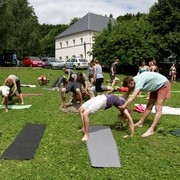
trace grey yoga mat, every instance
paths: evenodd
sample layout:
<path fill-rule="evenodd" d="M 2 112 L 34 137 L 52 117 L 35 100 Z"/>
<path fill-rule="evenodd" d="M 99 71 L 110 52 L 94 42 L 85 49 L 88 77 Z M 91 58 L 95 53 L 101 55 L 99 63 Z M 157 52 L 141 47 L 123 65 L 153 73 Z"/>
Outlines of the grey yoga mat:
<path fill-rule="evenodd" d="M 10 159 L 17 160 L 27 160 L 32 159 L 35 153 L 36 149 L 37 149 L 42 138 L 45 130 L 46 126 L 45 124 L 33 124 L 27 123 L 19 134 L 9 147 L 6 149 L 2 156 L 2 158 L 10 160 Z"/>
<path fill-rule="evenodd" d="M 117 146 L 115 140 L 113 136 L 110 128 L 106 126 L 91 126 L 89 130 L 89 137 L 87 141 L 86 140 L 86 144 L 92 167 L 121 167 L 119 155 L 117 148 Z"/>

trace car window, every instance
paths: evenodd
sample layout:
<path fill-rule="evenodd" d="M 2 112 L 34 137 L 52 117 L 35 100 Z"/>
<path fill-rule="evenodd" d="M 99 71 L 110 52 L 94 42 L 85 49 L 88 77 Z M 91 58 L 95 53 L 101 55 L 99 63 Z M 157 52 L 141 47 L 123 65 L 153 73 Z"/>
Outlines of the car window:
<path fill-rule="evenodd" d="M 89 62 L 85 59 L 79 59 L 79 62 Z"/>
<path fill-rule="evenodd" d="M 68 62 L 70 62 L 70 60 L 65 61 Z"/>
<path fill-rule="evenodd" d="M 30 57 L 30 59 L 35 61 L 39 61 L 42 60 L 38 57 Z"/>

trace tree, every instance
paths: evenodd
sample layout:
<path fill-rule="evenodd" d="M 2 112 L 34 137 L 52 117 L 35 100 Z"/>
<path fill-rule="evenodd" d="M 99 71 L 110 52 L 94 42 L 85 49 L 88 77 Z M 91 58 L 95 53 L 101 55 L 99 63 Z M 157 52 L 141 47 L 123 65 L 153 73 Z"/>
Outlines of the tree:
<path fill-rule="evenodd" d="M 40 25 L 40 31 L 42 38 L 41 36 L 40 43 L 40 55 L 43 56 L 47 56 L 54 57 L 55 55 L 55 37 L 69 27 L 68 25 L 50 25 L 42 24 L 44 25 Z"/>
<path fill-rule="evenodd" d="M 158 0 L 158 1 L 150 10 L 148 17 L 149 22 L 152 24 L 153 32 L 153 33 L 157 35 L 157 41 L 156 48 L 158 49 L 160 58 L 167 57 L 172 55 L 178 57 L 180 57 L 180 46 L 179 48 L 180 40 L 180 1 L 178 0 L 171 0 L 173 1 L 165 0 Z"/>
<path fill-rule="evenodd" d="M 151 59 L 156 56 L 157 51 L 154 47 L 154 40 L 155 36 L 152 36 L 152 28 L 150 24 L 146 19 L 147 19 L 147 15 L 145 15 L 141 17 L 140 16 L 139 20 L 134 20 L 134 18 L 127 21 L 117 22 L 110 31 L 109 29 L 106 29 L 95 37 L 95 41 L 93 53 L 94 56 L 98 56 L 98 58 L 103 60 L 103 63 L 111 63 L 113 59 L 117 57 L 121 59 L 121 63 L 125 65 L 139 65 L 139 63 L 142 59 L 143 58 L 147 59 Z"/>

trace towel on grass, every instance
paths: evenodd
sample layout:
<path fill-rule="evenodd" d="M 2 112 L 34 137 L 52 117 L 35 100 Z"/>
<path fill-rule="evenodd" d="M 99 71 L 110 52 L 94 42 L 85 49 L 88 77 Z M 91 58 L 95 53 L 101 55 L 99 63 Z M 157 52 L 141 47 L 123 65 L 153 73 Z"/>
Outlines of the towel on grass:
<path fill-rule="evenodd" d="M 168 106 L 163 106 L 162 110 L 162 114 L 167 114 L 176 115 L 180 115 L 180 108 L 175 108 Z M 151 112 L 152 113 L 156 113 L 154 105 L 153 108 Z M 141 104 L 141 107 L 142 105 L 145 109 L 146 107 L 146 105 L 145 104 Z M 136 107 L 138 104 L 135 104 Z"/>
<path fill-rule="evenodd" d="M 8 105 L 8 109 L 24 109 L 29 108 L 33 105 Z M 0 109 L 2 109 L 6 107 L 4 105 L 0 105 Z"/>
<path fill-rule="evenodd" d="M 29 87 L 33 88 L 37 86 L 35 85 L 31 85 L 27 84 L 29 85 L 25 84 L 21 84 L 21 87 Z"/>

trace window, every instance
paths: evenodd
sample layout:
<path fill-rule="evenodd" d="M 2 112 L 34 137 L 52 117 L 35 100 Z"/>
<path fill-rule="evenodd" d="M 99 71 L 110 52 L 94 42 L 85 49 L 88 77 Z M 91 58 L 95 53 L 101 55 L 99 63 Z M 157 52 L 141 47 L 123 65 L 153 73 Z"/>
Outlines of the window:
<path fill-rule="evenodd" d="M 60 48 L 62 48 L 62 42 L 60 42 Z"/>
<path fill-rule="evenodd" d="M 66 58 L 67 61 L 69 59 L 67 55 Z"/>
<path fill-rule="evenodd" d="M 80 57 L 83 58 L 83 54 L 80 54 Z"/>
<path fill-rule="evenodd" d="M 62 57 L 58 57 L 60 58 L 58 59 L 62 61 Z"/>
<path fill-rule="evenodd" d="M 81 44 L 83 44 L 83 38 L 80 38 Z"/>
<path fill-rule="evenodd" d="M 68 41 L 66 41 L 66 44 L 68 48 Z"/>
<path fill-rule="evenodd" d="M 75 38 L 73 41 L 73 45 L 75 46 Z"/>

